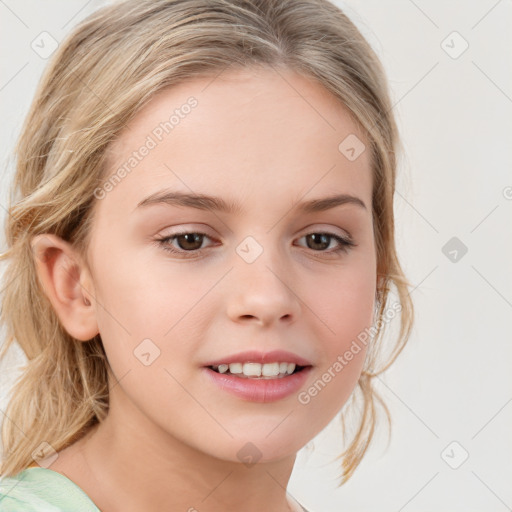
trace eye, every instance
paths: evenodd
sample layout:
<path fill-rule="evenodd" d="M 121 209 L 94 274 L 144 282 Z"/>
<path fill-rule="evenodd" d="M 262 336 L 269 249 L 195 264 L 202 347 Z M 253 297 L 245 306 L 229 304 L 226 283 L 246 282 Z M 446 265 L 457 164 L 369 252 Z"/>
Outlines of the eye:
<path fill-rule="evenodd" d="M 204 251 L 205 247 L 202 247 L 204 240 L 207 239 L 213 240 L 207 234 L 199 232 L 188 231 L 178 233 L 155 240 L 156 243 L 169 253 L 186 258 L 195 257 Z M 342 252 L 347 252 L 356 245 L 351 239 L 342 237 L 333 233 L 325 232 L 312 232 L 298 239 L 306 238 L 306 246 L 316 252 L 330 254 Z M 333 249 L 327 251 L 333 241 L 338 244 Z"/>
<path fill-rule="evenodd" d="M 325 252 L 330 253 L 347 252 L 356 245 L 351 239 L 342 237 L 333 233 L 325 232 L 314 232 L 306 235 L 300 238 L 306 238 L 306 244 L 308 248 L 312 249 L 316 252 Z M 339 245 L 331 250 L 327 251 L 333 240 Z"/>
<path fill-rule="evenodd" d="M 197 253 L 202 252 L 202 244 L 205 238 L 211 239 L 206 233 L 191 232 L 184 232 L 178 233 L 162 238 L 155 240 L 165 251 L 175 254 L 183 255 L 185 257 L 193 257 Z M 176 242 L 178 247 L 176 249 L 176 245 L 172 245 L 172 242 Z M 186 253 L 193 253 L 188 256 Z"/>

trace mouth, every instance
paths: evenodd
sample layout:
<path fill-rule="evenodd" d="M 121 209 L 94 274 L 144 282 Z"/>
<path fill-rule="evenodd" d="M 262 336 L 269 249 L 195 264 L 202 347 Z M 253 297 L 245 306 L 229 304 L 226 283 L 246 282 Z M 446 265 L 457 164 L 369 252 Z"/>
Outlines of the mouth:
<path fill-rule="evenodd" d="M 284 362 L 278 362 L 262 364 L 252 362 L 236 363 L 213 365 L 205 367 L 219 374 L 237 377 L 241 379 L 255 379 L 259 380 L 282 379 L 294 375 L 303 371 L 312 365 L 301 366 L 294 363 Z"/>
<path fill-rule="evenodd" d="M 299 365 L 295 363 L 279 362 L 263 364 L 250 362 L 242 363 L 231 363 L 211 364 L 203 367 L 206 383 L 211 383 L 226 392 L 246 401 L 260 403 L 267 403 L 279 401 L 293 396 L 305 385 L 313 369 L 313 365 Z"/>

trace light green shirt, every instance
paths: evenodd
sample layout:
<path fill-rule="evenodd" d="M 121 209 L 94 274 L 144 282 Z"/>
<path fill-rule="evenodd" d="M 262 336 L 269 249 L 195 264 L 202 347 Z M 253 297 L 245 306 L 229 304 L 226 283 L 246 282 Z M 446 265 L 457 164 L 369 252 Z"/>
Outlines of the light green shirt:
<path fill-rule="evenodd" d="M 30 467 L 13 476 L 0 478 L 0 512 L 101 512 L 81 488 L 72 481 L 60 473 L 41 467 Z M 301 505 L 304 511 L 308 511 Z"/>
<path fill-rule="evenodd" d="M 79 486 L 63 475 L 55 471 L 41 467 L 30 467 L 13 476 L 0 478 L 0 512 L 101 512 L 93 502 Z"/>

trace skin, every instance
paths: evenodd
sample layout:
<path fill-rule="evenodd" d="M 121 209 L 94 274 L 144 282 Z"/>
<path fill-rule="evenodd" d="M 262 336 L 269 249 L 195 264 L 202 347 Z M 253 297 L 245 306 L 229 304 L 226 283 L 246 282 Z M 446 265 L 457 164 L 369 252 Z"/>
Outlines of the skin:
<path fill-rule="evenodd" d="M 272 403 L 249 402 L 222 391 L 204 378 L 202 366 L 210 360 L 249 349 L 286 349 L 308 359 L 314 367 L 301 391 L 308 389 L 350 346 L 360 332 L 372 325 L 377 275 L 371 206 L 372 186 L 369 150 L 350 162 L 337 148 L 350 133 L 367 142 L 345 107 L 317 83 L 291 71 L 268 68 L 226 72 L 213 79 L 197 79 L 158 93 L 132 120 L 110 149 L 110 172 L 114 172 L 142 144 L 154 128 L 193 95 L 199 103 L 104 199 L 96 201 L 91 243 L 84 259 L 69 244 L 51 234 L 37 236 L 33 243 L 40 279 L 65 329 L 78 340 L 86 341 L 100 332 L 114 377 L 110 381 L 110 409 L 107 420 L 61 452 L 50 468 L 67 476 L 83 489 L 102 511 L 198 510 L 211 512 L 240 509 L 250 512 L 299 510 L 286 489 L 298 451 L 320 432 L 342 408 L 358 381 L 366 352 L 364 348 L 306 406 L 298 402 L 297 393 Z M 166 205 L 135 209 L 140 200 L 165 188 L 212 195 L 239 202 L 244 211 L 233 214 Z M 195 245 L 202 251 L 192 259 L 170 254 L 154 241 L 183 230 L 208 234 Z M 294 203 L 335 194 L 348 193 L 364 201 L 366 209 L 350 203 L 317 213 L 299 213 L 291 208 Z M 351 237 L 357 245 L 346 252 L 333 253 L 340 244 L 330 237 L 324 250 L 306 235 L 325 232 Z M 252 236 L 264 250 L 252 264 L 245 262 L 235 249 L 247 236 Z M 160 356 L 147 366 L 134 356 L 134 350 L 147 337 L 160 349 Z M 249 441 L 262 453 L 258 462 L 247 468 L 236 454 Z M 184 253 L 189 245 L 182 239 L 166 242 Z"/>

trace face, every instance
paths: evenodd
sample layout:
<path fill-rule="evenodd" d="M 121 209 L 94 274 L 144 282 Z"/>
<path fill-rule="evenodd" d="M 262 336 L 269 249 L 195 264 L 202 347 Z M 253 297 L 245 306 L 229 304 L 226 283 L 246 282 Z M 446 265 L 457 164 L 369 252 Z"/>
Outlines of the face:
<path fill-rule="evenodd" d="M 293 455 L 325 427 L 345 403 L 358 381 L 366 351 L 363 347 L 349 359 L 344 357 L 358 335 L 372 324 L 376 284 L 376 265 L 372 213 L 372 179 L 368 150 L 355 157 L 338 146 L 348 135 L 359 144 L 366 140 L 343 106 L 318 84 L 291 71 L 243 70 L 188 82 L 159 93 L 140 111 L 110 148 L 109 183 L 98 191 L 88 259 L 92 273 L 97 325 L 117 383 L 111 392 L 111 409 L 131 427 L 158 432 L 213 457 L 233 461 L 240 460 L 239 450 L 249 442 L 257 448 L 261 462 Z M 235 356 L 250 350 L 264 355 L 276 350 L 289 353 L 271 356 L 269 362 L 287 362 L 297 356 L 306 368 L 287 377 L 254 380 L 209 370 L 210 363 L 258 361 L 258 357 Z M 185 198 L 178 195 L 213 196 L 217 201 Z M 342 195 L 353 198 L 339 201 L 317 201 Z M 168 193 L 167 201 L 157 198 Z"/>

